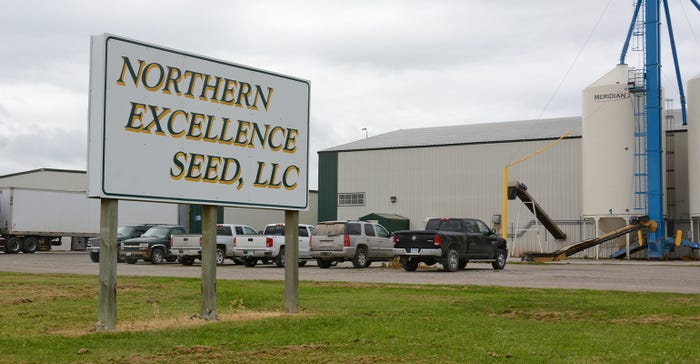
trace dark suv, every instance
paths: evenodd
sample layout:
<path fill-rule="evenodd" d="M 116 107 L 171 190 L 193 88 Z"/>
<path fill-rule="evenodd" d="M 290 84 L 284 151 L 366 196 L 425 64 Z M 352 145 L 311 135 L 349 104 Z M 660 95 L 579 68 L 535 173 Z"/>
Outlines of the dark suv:
<path fill-rule="evenodd" d="M 137 224 L 135 225 L 118 226 L 117 235 L 117 243 L 132 238 L 139 237 L 156 224 Z M 90 254 L 91 260 L 96 263 L 99 262 L 99 253 L 102 240 L 100 236 L 99 236 L 88 239 L 86 249 Z M 122 257 L 118 258 L 119 263 L 124 261 Z"/>
<path fill-rule="evenodd" d="M 149 261 L 153 264 L 159 264 L 165 261 L 173 262 L 178 258 L 171 253 L 170 239 L 174 235 L 182 235 L 187 233 L 184 227 L 177 225 L 158 225 L 152 227 L 142 235 L 140 237 L 128 239 L 122 242 L 119 254 L 128 264 L 135 264 L 140 258 L 145 261 Z"/>

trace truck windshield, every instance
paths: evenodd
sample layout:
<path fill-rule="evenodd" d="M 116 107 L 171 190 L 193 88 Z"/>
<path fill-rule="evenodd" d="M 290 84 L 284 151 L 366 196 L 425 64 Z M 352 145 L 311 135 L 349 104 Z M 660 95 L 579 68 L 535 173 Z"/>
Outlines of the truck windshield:
<path fill-rule="evenodd" d="M 340 235 L 344 234 L 345 230 L 345 225 L 344 221 L 339 223 L 321 224 L 317 225 L 314 231 L 314 235 L 325 236 L 333 236 Z"/>
<path fill-rule="evenodd" d="M 460 224 L 460 220 L 454 219 L 430 219 L 426 225 L 426 230 L 438 230 L 459 232 L 462 230 Z"/>
<path fill-rule="evenodd" d="M 232 231 L 230 226 L 217 226 L 216 230 L 217 230 L 216 234 L 222 236 L 233 236 Z"/>
<path fill-rule="evenodd" d="M 120 237 L 129 237 L 134 236 L 134 233 L 136 228 L 132 226 L 121 226 L 123 227 L 118 227 L 117 236 Z"/>
<path fill-rule="evenodd" d="M 265 229 L 263 235 L 277 235 L 281 236 L 285 235 L 285 226 L 283 225 L 269 225 L 265 227 Z"/>
<path fill-rule="evenodd" d="M 144 237 L 165 238 L 167 237 L 170 230 L 169 228 L 153 227 L 154 228 L 150 228 L 147 232 L 143 234 Z"/>

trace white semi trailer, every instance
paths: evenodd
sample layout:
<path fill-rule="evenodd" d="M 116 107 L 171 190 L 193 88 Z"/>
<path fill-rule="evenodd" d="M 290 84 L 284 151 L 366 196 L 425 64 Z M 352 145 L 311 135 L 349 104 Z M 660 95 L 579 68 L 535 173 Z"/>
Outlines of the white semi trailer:
<path fill-rule="evenodd" d="M 100 229 L 100 199 L 89 199 L 84 192 L 78 192 L 11 187 L 0 188 L 0 250 L 9 253 L 33 253 L 39 250 L 50 250 L 52 245 L 60 245 L 62 237 L 83 238 L 98 236 Z M 118 208 L 118 223 L 122 225 L 143 223 L 174 224 L 178 223 L 178 206 L 173 204 L 127 201 L 120 201 Z"/>

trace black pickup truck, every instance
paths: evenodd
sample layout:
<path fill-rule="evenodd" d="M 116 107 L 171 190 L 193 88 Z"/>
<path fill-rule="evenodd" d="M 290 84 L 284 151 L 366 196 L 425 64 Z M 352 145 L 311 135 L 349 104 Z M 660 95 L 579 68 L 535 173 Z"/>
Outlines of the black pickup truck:
<path fill-rule="evenodd" d="M 480 220 L 471 218 L 430 218 L 427 223 L 425 230 L 410 230 L 396 231 L 394 237 L 394 255 L 399 257 L 401 263 L 406 271 L 415 271 L 421 261 L 429 266 L 440 262 L 444 271 L 452 272 L 465 268 L 469 261 L 482 261 L 491 262 L 494 269 L 500 270 L 505 267 L 508 254 L 506 241 L 497 235 Z"/>

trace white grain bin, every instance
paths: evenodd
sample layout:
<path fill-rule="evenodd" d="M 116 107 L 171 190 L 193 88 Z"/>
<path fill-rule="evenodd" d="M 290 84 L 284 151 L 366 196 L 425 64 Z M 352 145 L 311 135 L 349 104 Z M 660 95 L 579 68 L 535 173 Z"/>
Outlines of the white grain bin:
<path fill-rule="evenodd" d="M 688 123 L 687 127 L 688 133 L 688 163 L 689 185 L 689 208 L 691 217 L 700 217 L 700 75 L 698 75 L 688 81 L 687 94 L 688 116 Z"/>
<path fill-rule="evenodd" d="M 633 97 L 628 89 L 629 67 L 625 65 L 617 65 L 614 69 L 583 90 L 582 141 L 582 167 L 583 181 L 582 185 L 583 213 L 585 217 L 627 217 L 641 213 L 634 210 L 635 185 L 634 170 L 635 137 Z"/>

